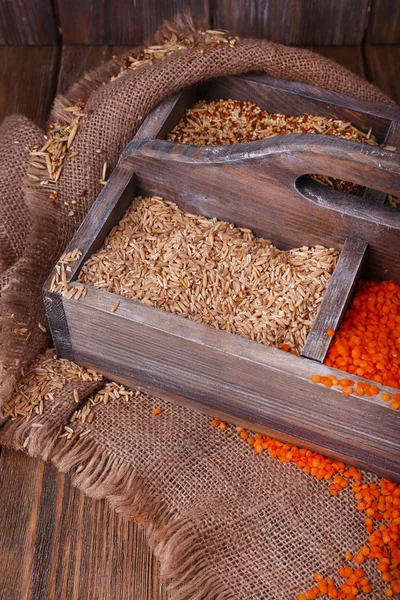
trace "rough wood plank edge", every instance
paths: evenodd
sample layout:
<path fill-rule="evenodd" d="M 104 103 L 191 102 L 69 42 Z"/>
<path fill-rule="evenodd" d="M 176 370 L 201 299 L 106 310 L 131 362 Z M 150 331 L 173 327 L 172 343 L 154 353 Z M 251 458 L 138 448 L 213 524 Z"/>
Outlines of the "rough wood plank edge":
<path fill-rule="evenodd" d="M 169 132 L 178 122 L 184 111 L 194 103 L 196 99 L 196 87 L 186 88 L 168 98 L 159 104 L 145 119 L 135 135 L 135 139 L 164 139 Z"/>
<path fill-rule="evenodd" d="M 43 297 L 43 299 L 47 315 L 50 329 L 57 355 L 58 356 L 69 360 L 74 361 L 74 356 L 68 324 L 64 309 L 63 300 L 60 294 L 47 291 L 46 292 Z"/>
<path fill-rule="evenodd" d="M 385 403 L 377 398 L 343 397 L 339 389 L 330 389 L 311 383 L 310 378 L 314 373 L 326 375 L 333 373 L 340 378 L 341 372 L 302 357 L 295 356 L 224 331 L 220 331 L 206 325 L 88 286 L 88 295 L 78 301 L 63 299 L 76 359 L 79 363 L 96 369 L 108 377 L 131 386 L 136 386 L 208 414 L 225 418 L 230 422 L 275 435 L 286 441 L 306 446 L 397 480 L 400 480 L 400 421 L 399 416 Z M 120 303 L 117 312 L 111 312 L 111 308 L 117 297 Z M 382 391 L 396 391 L 382 386 Z"/>
<path fill-rule="evenodd" d="M 392 151 L 400 152 L 400 122 L 393 120 L 386 135 L 383 145 L 384 148 L 391 147 L 396 148 Z M 370 188 L 366 188 L 363 194 L 363 199 L 373 200 L 378 203 L 385 204 L 387 196 L 384 192 L 381 192 Z"/>
<path fill-rule="evenodd" d="M 332 339 L 327 333 L 328 329 L 337 330 L 343 317 L 356 285 L 368 244 L 363 241 L 350 238 L 346 238 L 336 267 L 329 283 L 318 312 L 305 343 L 301 356 L 320 362 L 324 361 Z"/>
<path fill-rule="evenodd" d="M 83 222 L 66 248 L 64 252 L 70 252 L 78 248 L 82 254 L 76 261 L 70 264 L 71 270 L 67 275 L 67 281 L 71 282 L 75 279 L 82 265 L 101 245 L 111 229 L 118 223 L 135 197 L 135 176 L 132 170 L 123 164 L 118 164 L 106 184 L 93 204 Z M 54 274 L 54 269 L 44 284 L 43 292 L 45 295 L 49 293 L 50 283 Z"/>

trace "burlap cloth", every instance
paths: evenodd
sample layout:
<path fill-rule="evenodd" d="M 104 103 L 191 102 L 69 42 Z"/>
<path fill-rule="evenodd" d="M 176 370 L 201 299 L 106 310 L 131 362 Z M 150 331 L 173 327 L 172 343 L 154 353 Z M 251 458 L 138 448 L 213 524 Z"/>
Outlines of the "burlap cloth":
<path fill-rule="evenodd" d="M 31 455 L 53 460 L 60 470 L 76 469 L 75 482 L 94 498 L 108 497 L 110 503 L 129 517 L 136 516 L 148 533 L 150 543 L 161 562 L 162 574 L 172 579 L 171 597 L 177 600 L 289 600 L 312 585 L 315 570 L 334 577 L 346 551 L 356 552 L 368 537 L 350 491 L 346 490 L 337 499 L 329 496 L 327 482 L 320 482 L 293 466 L 255 454 L 231 428 L 226 431 L 212 429 L 209 418 L 143 394 L 130 401 L 97 406 L 90 433 L 79 439 L 79 425 L 72 440 L 58 438 L 76 405 L 68 385 L 46 404 L 44 414 L 27 421 L 20 419 L 4 423 L 1 433 L 1 443 L 20 449 L 29 435 L 26 449 Z M 185 86 L 217 76 L 257 70 L 343 92 L 363 100 L 395 104 L 379 90 L 332 61 L 307 51 L 258 40 L 241 40 L 234 45 L 220 44 L 201 53 L 198 46 L 185 49 L 109 81 L 121 69 L 121 59 L 114 60 L 80 80 L 66 95 L 57 97 L 50 118 L 66 123 L 64 107 L 81 98 L 86 101 L 86 121 L 78 131 L 73 147 L 80 155 L 66 161 L 58 186 L 57 207 L 52 204 L 37 181 L 26 179 L 27 155 L 33 144 L 44 144 L 44 133 L 23 116 L 9 117 L 0 129 L 0 261 L 1 361 L 6 369 L 0 388 L 0 405 L 10 396 L 21 366 L 26 367 L 50 339 L 36 324 L 46 322 L 40 296 L 43 282 L 99 192 L 103 162 L 113 169 L 124 146 L 130 141 L 146 115 L 159 101 Z M 385 598 L 375 566 L 366 567 L 374 586 L 374 598 Z M 63 202 L 76 201 L 74 216 L 67 216 L 69 209 Z M 156 404 L 163 412 L 155 419 L 150 411 Z M 16 333 L 21 326 L 32 332 L 30 337 Z M 83 392 L 90 393 L 95 385 L 85 384 Z M 158 39 L 172 34 L 166 27 Z"/>

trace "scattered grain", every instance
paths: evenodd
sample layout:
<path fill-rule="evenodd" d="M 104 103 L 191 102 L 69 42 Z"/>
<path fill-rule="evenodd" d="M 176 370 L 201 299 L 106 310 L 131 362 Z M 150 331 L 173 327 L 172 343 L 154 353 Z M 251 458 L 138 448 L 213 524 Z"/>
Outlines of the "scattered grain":
<path fill-rule="evenodd" d="M 111 81 L 121 76 L 127 71 L 131 71 L 154 62 L 162 59 L 178 51 L 188 48 L 199 48 L 198 57 L 202 56 L 211 51 L 220 44 L 224 44 L 232 48 L 238 43 L 239 38 L 230 36 L 226 31 L 218 30 L 209 30 L 205 31 L 198 31 L 194 34 L 185 35 L 178 32 L 171 35 L 169 39 L 165 39 L 163 44 L 151 45 L 131 52 L 123 61 L 119 74 L 111 78 Z M 197 58 L 193 56 L 188 58 L 190 63 Z"/>
<path fill-rule="evenodd" d="M 81 367 L 65 359 L 57 359 L 54 349 L 49 349 L 35 360 L 30 369 L 20 380 L 17 385 L 13 396 L 5 403 L 4 410 L 5 416 L 14 419 L 18 417 L 25 417 L 29 418 L 33 413 L 38 414 L 44 414 L 46 406 L 46 401 L 53 399 L 52 392 L 61 389 L 68 383 L 77 383 L 85 381 L 98 381 L 102 379 L 101 375 L 97 374 L 92 370 Z"/>
<path fill-rule="evenodd" d="M 118 301 L 114 302 L 111 308 L 111 312 L 115 312 L 119 306 L 120 302 Z"/>

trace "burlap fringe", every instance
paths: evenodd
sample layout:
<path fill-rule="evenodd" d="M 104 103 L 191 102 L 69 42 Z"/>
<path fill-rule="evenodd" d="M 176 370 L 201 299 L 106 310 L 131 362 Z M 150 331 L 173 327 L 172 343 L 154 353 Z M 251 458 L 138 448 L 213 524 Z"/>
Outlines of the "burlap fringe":
<path fill-rule="evenodd" d="M 38 323 L 45 324 L 47 320 L 43 303 L 38 303 L 43 282 L 37 274 L 47 270 L 50 252 L 54 265 L 59 256 L 59 244 L 61 219 L 57 209 L 49 202 L 48 194 L 57 190 L 57 183 L 50 180 L 45 160 L 36 156 L 36 162 L 42 163 L 45 170 L 29 165 L 23 188 L 29 210 L 35 217 L 32 222 L 27 245 L 30 249 L 14 268 L 12 277 L 7 287 L 3 288 L 0 300 L 2 332 L 1 360 L 5 371 L 0 378 L 0 418 L 4 402 L 10 398 L 20 374 L 21 367 L 26 368 L 39 352 L 50 345 L 50 335 L 39 328 Z M 73 104 L 63 96 L 59 96 L 55 102 L 52 118 L 58 120 L 62 126 L 72 122 L 73 114 L 65 111 L 64 108 Z M 31 309 L 32 304 L 38 305 L 39 314 L 34 321 Z M 27 332 L 23 336 L 15 332 L 19 328 L 26 328 Z M 29 322 L 23 322 L 24 315 L 30 315 Z"/>
<path fill-rule="evenodd" d="M 113 455 L 109 449 L 103 448 L 89 435 L 80 438 L 78 433 L 69 440 L 59 438 L 64 426 L 56 423 L 49 427 L 43 415 L 36 415 L 28 421 L 19 419 L 7 423 L 1 432 L 1 443 L 5 446 L 24 450 L 31 456 L 49 460 L 62 472 L 72 472 L 74 485 L 83 491 L 86 495 L 95 499 L 107 499 L 113 509 L 129 520 L 136 519 L 139 525 L 145 529 L 149 545 L 160 562 L 160 577 L 168 581 L 168 587 L 174 600 L 233 600 L 233 594 L 215 574 L 215 569 L 210 567 L 204 555 L 204 548 L 200 541 L 200 535 L 193 523 L 179 517 L 160 499 L 156 488 L 150 489 L 150 484 L 137 475 L 134 465 L 130 465 Z"/>
<path fill-rule="evenodd" d="M 161 565 L 160 577 L 171 580 L 169 586 L 175 600 L 232 600 L 232 593 L 215 575 L 215 571 L 211 570 L 204 557 L 204 550 L 199 543 L 199 534 L 195 529 L 193 524 L 177 517 L 157 496 L 157 489 L 151 490 L 149 484 L 136 476 L 134 466 L 129 465 L 98 445 L 96 441 L 87 437 L 57 444 L 51 454 L 50 458 L 60 471 L 75 470 L 74 484 L 85 492 L 90 497 L 98 499 L 106 498 L 114 509 L 128 519 L 137 518 L 140 525 L 145 528 L 149 543 Z"/>

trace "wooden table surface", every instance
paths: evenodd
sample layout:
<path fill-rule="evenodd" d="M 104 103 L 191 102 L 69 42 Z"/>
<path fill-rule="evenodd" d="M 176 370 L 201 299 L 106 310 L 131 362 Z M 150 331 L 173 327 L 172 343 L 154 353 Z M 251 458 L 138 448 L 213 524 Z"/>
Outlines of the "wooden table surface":
<path fill-rule="evenodd" d="M 158 566 L 149 549 L 144 536 L 134 523 L 128 523 L 110 510 L 105 502 L 88 499 L 73 487 L 68 475 L 59 474 L 52 465 L 30 458 L 23 454 L 0 448 L 0 600 L 165 600 L 169 597 L 164 586 L 158 582 Z M 0 123 L 7 114 L 20 111 L 43 125 L 56 92 L 65 92 L 71 83 L 85 71 L 100 65 L 124 47 L 108 46 L 74 46 L 59 47 L 43 46 L 39 47 L 7 46 L 0 47 Z M 398 75 L 400 60 L 400 46 L 343 47 L 316 47 L 316 51 L 333 58 L 353 71 L 378 85 L 400 103 L 400 81 Z"/>

